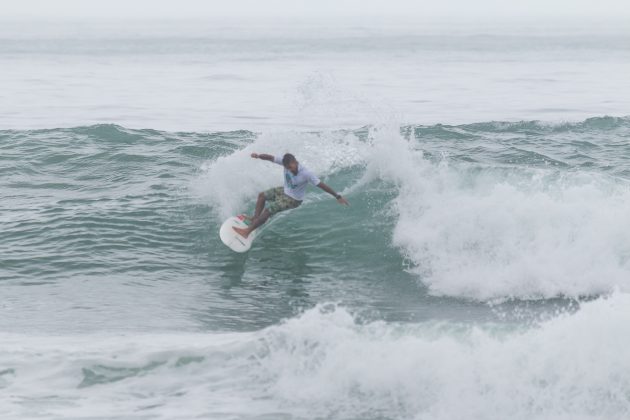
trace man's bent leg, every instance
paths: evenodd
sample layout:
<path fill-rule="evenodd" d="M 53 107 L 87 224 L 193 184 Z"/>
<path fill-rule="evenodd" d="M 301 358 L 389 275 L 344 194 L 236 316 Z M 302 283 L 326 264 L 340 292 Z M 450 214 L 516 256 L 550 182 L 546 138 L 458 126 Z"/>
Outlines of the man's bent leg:
<path fill-rule="evenodd" d="M 265 223 L 271 216 L 271 212 L 267 209 L 265 209 L 258 217 L 254 219 L 249 227 L 250 233 Z"/>
<path fill-rule="evenodd" d="M 260 192 L 258 196 L 253 216 L 249 217 L 251 216 L 244 215 L 246 220 L 251 221 L 260 216 L 261 213 L 264 208 L 266 201 L 266 197 L 264 192 Z"/>
<path fill-rule="evenodd" d="M 258 218 L 261 214 L 264 208 L 266 200 L 265 193 L 261 192 L 258 196 L 254 215 L 253 219 L 254 219 Z"/>
<path fill-rule="evenodd" d="M 277 187 L 260 194 L 258 200 L 256 209 L 257 213 L 255 217 L 251 220 L 251 224 L 246 228 L 241 228 L 233 227 L 234 230 L 246 239 L 250 233 L 263 224 L 273 215 L 279 212 L 298 207 L 302 201 L 298 201 L 284 194 L 281 187 Z M 263 207 L 267 199 L 270 203 L 268 208 L 263 210 L 262 208 L 259 209 L 258 205 L 262 202 Z"/>

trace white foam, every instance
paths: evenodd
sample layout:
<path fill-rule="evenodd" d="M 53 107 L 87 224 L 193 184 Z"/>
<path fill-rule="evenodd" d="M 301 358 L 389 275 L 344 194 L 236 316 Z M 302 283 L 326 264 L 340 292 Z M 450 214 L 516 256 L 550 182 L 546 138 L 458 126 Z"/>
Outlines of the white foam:
<path fill-rule="evenodd" d="M 577 314 L 561 316 L 530 330 L 509 333 L 495 327 L 465 327 L 447 324 L 389 325 L 377 322 L 362 326 L 355 324 L 347 312 L 338 309 L 324 314 L 312 311 L 276 330 L 281 338 L 274 338 L 269 358 L 262 363 L 274 381 L 272 388 L 273 396 L 304 408 L 312 417 L 333 415 L 338 418 L 367 417 L 407 418 L 430 419 L 474 418 L 518 418 L 623 418 L 630 409 L 627 393 L 630 388 L 630 375 L 626 374 L 630 361 L 625 355 L 626 340 L 624 332 L 630 316 L 628 295 L 618 295 L 587 304 Z"/>
<path fill-rule="evenodd" d="M 438 163 L 429 163 L 415 146 L 404 139 L 393 129 L 373 132 L 374 153 L 368 164 L 364 182 L 379 179 L 395 184 L 399 194 L 392 206 L 398 219 L 393 234 L 393 244 L 414 263 L 414 269 L 433 294 L 455 296 L 482 300 L 511 297 L 528 298 L 592 295 L 611 292 L 615 287 L 630 290 L 630 220 L 626 216 L 630 211 L 630 189 L 627 182 L 597 173 L 520 166 L 488 167 L 479 164 L 453 163 L 445 159 Z"/>
<path fill-rule="evenodd" d="M 253 143 L 229 155 L 204 163 L 201 169 L 202 173 L 191 183 L 191 190 L 213 208 L 217 216 L 223 219 L 235 214 L 252 211 L 257 194 L 269 188 L 283 185 L 283 170 L 281 166 L 266 161 L 251 159 L 251 152 L 281 155 L 288 152 L 295 155 L 298 161 L 323 178 L 340 168 L 348 167 L 362 162 L 367 146 L 352 134 L 344 134 L 343 132 L 317 133 L 283 132 L 271 132 L 259 135 Z"/>
<path fill-rule="evenodd" d="M 465 418 L 502 419 L 623 419 L 630 410 L 630 360 L 627 356 L 627 326 L 630 322 L 630 295 L 619 293 L 585 304 L 575 313 L 566 313 L 533 327 L 514 329 L 509 325 L 475 325 L 444 323 L 390 324 L 383 322 L 359 323 L 346 309 L 333 305 L 321 305 L 288 322 L 256 332 L 230 333 L 106 335 L 41 337 L 1 334 L 0 368 L 14 371 L 0 375 L 4 398 L 0 400 L 0 413 L 4 418 L 59 417 L 67 418 L 93 415 L 126 416 L 134 413 L 160 419 L 207 417 L 212 418 L 369 418 L 442 419 Z M 110 380 L 85 385 L 86 371 Z"/>

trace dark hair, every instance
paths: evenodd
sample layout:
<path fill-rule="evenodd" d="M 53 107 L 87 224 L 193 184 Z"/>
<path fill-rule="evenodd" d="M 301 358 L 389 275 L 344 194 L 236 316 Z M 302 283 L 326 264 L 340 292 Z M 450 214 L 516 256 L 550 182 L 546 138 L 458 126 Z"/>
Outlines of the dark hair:
<path fill-rule="evenodd" d="M 287 153 L 283 156 L 282 160 L 282 164 L 285 166 L 292 162 L 295 162 L 296 160 L 295 156 L 289 153 Z"/>

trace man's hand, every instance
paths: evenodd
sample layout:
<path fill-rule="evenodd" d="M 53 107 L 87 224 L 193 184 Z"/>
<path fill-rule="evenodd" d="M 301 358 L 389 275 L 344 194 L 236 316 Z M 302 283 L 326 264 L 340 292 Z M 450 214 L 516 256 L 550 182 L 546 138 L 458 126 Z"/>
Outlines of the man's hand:
<path fill-rule="evenodd" d="M 338 203 L 344 205 L 349 206 L 349 202 L 339 194 L 334 191 L 334 190 L 324 183 L 322 182 L 318 182 L 320 183 L 316 186 L 335 197 Z"/>
<path fill-rule="evenodd" d="M 337 200 L 338 203 L 342 205 L 348 206 L 350 205 L 348 201 L 343 197 L 340 196 Z"/>
<path fill-rule="evenodd" d="M 251 157 L 255 159 L 256 159 L 260 156 L 256 153 L 251 153 Z"/>

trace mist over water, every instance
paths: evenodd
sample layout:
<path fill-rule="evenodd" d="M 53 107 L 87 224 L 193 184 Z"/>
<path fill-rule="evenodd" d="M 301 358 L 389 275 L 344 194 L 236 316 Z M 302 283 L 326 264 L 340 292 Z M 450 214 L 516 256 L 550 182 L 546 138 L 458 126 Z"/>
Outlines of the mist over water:
<path fill-rule="evenodd" d="M 172 21 L 113 20 L 45 22 L 29 25 L 19 21 L 4 21 L 0 33 L 0 86 L 4 94 L 0 99 L 0 125 L 5 128 L 55 128 L 110 123 L 132 128 L 148 128 L 175 131 L 292 130 L 351 129 L 375 123 L 375 114 L 386 113 L 406 124 L 455 124 L 510 120 L 579 121 L 596 116 L 625 116 L 629 108 L 630 32 L 624 22 L 590 21 L 507 20 L 470 22 L 421 19 L 383 21 L 358 18 L 350 21 L 328 20 L 246 20 Z"/>
<path fill-rule="evenodd" d="M 1 418 L 255 418 L 424 419 L 477 418 L 556 419 L 627 418 L 630 408 L 625 336 L 630 278 L 630 120 L 628 116 L 630 53 L 625 31 L 554 28 L 532 32 L 520 27 L 504 29 L 431 26 L 312 28 L 251 26 L 147 23 L 116 24 L 100 21 L 87 33 L 79 22 L 69 26 L 46 24 L 20 32 L 9 23 L 0 30 L 0 291 L 0 389 Z M 280 167 L 249 158 L 251 152 L 278 154 L 290 152 L 348 199 L 352 206 L 344 209 L 324 193 L 311 189 L 299 209 L 273 217 L 247 255 L 235 255 L 219 242 L 218 227 L 227 216 L 252 210 L 258 192 L 282 183 Z"/>

